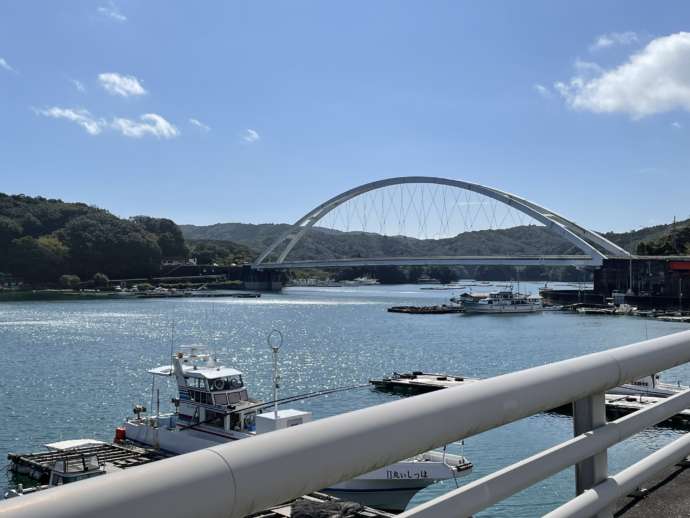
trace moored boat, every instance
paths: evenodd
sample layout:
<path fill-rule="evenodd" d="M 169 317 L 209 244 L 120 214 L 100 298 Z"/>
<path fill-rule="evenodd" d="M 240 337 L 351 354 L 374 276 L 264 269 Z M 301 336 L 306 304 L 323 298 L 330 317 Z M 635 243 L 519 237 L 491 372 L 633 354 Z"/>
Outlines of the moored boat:
<path fill-rule="evenodd" d="M 155 377 L 175 376 L 179 397 L 174 400 L 177 412 L 150 416 L 142 415 L 141 406 L 136 416 L 124 421 L 125 440 L 175 454 L 181 454 L 237 440 L 248 439 L 260 434 L 307 423 L 313 419 L 310 412 L 292 409 L 274 409 L 274 402 L 263 403 L 249 397 L 241 371 L 221 365 L 205 348 L 195 346 L 182 349 L 173 356 L 171 364 L 149 370 Z M 376 508 L 396 511 L 403 510 L 418 491 L 439 481 L 457 478 L 470 472 L 473 465 L 463 456 L 437 451 L 428 451 L 322 490 L 329 494 Z"/>
<path fill-rule="evenodd" d="M 542 301 L 538 298 L 534 298 L 524 294 L 508 290 L 489 293 L 488 297 L 478 300 L 466 300 L 462 302 L 466 313 L 487 313 L 506 314 L 529 313 L 539 312 L 543 310 Z"/>
<path fill-rule="evenodd" d="M 679 383 L 675 384 L 661 381 L 659 374 L 654 374 L 636 380 L 632 382 L 614 388 L 607 391 L 608 394 L 643 396 L 661 398 L 667 398 L 686 390 L 690 387 L 683 385 Z"/>

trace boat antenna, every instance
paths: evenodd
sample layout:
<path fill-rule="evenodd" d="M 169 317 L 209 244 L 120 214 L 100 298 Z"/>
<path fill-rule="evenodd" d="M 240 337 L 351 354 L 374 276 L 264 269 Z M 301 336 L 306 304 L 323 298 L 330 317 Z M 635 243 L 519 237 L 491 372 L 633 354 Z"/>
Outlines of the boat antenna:
<path fill-rule="evenodd" d="M 277 422 L 278 416 L 278 408 L 277 393 L 279 386 L 280 376 L 278 370 L 278 353 L 283 344 L 283 335 L 279 330 L 273 329 L 267 337 L 267 342 L 273 353 L 273 389 L 274 411 L 274 418 Z"/>

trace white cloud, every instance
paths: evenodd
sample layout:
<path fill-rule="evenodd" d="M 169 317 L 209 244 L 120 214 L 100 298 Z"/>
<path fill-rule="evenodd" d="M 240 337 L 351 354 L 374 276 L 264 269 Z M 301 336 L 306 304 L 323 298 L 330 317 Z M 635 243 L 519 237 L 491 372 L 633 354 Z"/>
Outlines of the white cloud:
<path fill-rule="evenodd" d="M 85 92 L 86 90 L 86 88 L 82 82 L 76 79 L 70 79 L 70 81 L 75 87 L 79 92 Z"/>
<path fill-rule="evenodd" d="M 626 63 L 609 70 L 600 69 L 597 73 L 589 63 L 585 74 L 582 68 L 582 62 L 577 70 L 577 74 L 567 82 L 556 82 L 553 87 L 560 93 L 571 108 L 599 113 L 625 113 L 636 119 L 663 112 L 679 109 L 690 110 L 690 32 L 681 32 L 652 40 L 645 48 L 630 57 Z"/>
<path fill-rule="evenodd" d="M 676 121 L 675 121 L 671 123 L 671 125 L 673 128 L 680 129 L 683 127 L 681 123 Z"/>
<path fill-rule="evenodd" d="M 135 138 L 140 138 L 149 135 L 159 138 L 169 139 L 179 136 L 179 130 L 173 125 L 161 116 L 153 113 L 149 113 L 140 116 L 139 121 L 123 118 L 115 118 L 110 127 L 120 132 L 125 136 Z"/>
<path fill-rule="evenodd" d="M 209 132 L 211 128 L 197 119 L 193 118 L 189 118 L 189 123 L 195 126 L 201 130 L 205 132 Z"/>
<path fill-rule="evenodd" d="M 0 57 L 0 68 L 2 68 L 8 71 L 12 72 L 16 72 L 13 67 L 11 67 L 7 61 L 4 58 Z"/>
<path fill-rule="evenodd" d="M 252 129 L 246 129 L 245 132 L 242 137 L 245 142 L 249 143 L 253 143 L 259 140 L 260 140 L 260 136 L 257 131 L 256 131 Z"/>
<path fill-rule="evenodd" d="M 136 77 L 132 76 L 127 76 L 116 73 L 101 73 L 98 77 L 102 87 L 108 92 L 114 95 L 119 95 L 124 97 L 145 95 L 147 92 Z"/>
<path fill-rule="evenodd" d="M 545 86 L 541 84 L 538 83 L 533 85 L 534 90 L 540 95 L 545 98 L 549 98 L 552 97 L 552 93 L 550 89 Z"/>
<path fill-rule="evenodd" d="M 624 46 L 636 43 L 639 41 L 639 37 L 637 33 L 630 31 L 624 32 L 614 32 L 605 34 L 598 36 L 590 46 L 590 51 L 594 51 L 618 45 Z"/>
<path fill-rule="evenodd" d="M 88 110 L 82 109 L 73 109 L 67 108 L 54 107 L 41 110 L 34 109 L 35 114 L 57 119 L 65 119 L 79 125 L 92 135 L 99 135 L 106 126 L 105 120 L 95 118 Z"/>
<path fill-rule="evenodd" d="M 106 6 L 102 6 L 98 7 L 98 11 L 102 16 L 107 17 L 114 20 L 118 22 L 123 22 L 127 21 L 127 18 L 112 1 Z"/>
<path fill-rule="evenodd" d="M 52 107 L 44 109 L 32 109 L 38 115 L 58 119 L 64 119 L 75 123 L 79 125 L 92 135 L 98 135 L 107 129 L 117 131 L 127 137 L 140 138 L 148 135 L 166 139 L 173 138 L 179 136 L 179 130 L 172 124 L 160 115 L 151 113 L 141 115 L 137 121 L 125 118 L 114 118 L 110 123 L 102 118 L 95 118 L 88 110 L 80 108 L 70 108 Z"/>

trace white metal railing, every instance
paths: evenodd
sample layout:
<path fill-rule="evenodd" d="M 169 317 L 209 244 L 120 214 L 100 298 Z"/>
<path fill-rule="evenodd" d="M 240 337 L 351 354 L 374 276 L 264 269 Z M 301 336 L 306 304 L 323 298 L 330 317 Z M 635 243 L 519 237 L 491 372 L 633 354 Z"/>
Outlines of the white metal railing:
<path fill-rule="evenodd" d="M 577 437 L 404 513 L 401 517 L 468 516 L 571 465 L 579 465 L 577 476 L 582 494 L 554 513 L 554 517 L 604 515 L 620 490 L 640 483 L 644 475 L 653 476 L 656 468 L 672 464 L 685 452 L 687 441 L 661 449 L 641 462 L 650 470 L 641 473 L 638 464 L 609 479 L 606 472 L 606 448 L 690 406 L 687 391 L 612 423 L 601 423 L 603 392 L 613 387 L 690 361 L 690 332 L 685 332 L 487 379 L 472 384 L 409 398 L 341 415 L 164 460 L 120 472 L 0 502 L 0 515 L 23 517 L 35 516 L 120 518 L 125 512 L 128 517 L 223 517 L 238 518 L 428 450 L 575 401 L 575 429 L 581 432 Z"/>

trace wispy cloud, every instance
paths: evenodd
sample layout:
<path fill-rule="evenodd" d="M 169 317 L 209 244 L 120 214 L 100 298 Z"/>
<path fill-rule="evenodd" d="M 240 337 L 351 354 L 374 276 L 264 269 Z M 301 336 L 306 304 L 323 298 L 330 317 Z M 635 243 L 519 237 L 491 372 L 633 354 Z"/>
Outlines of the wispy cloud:
<path fill-rule="evenodd" d="M 98 6 L 98 13 L 103 16 L 111 19 L 121 23 L 127 21 L 127 18 L 112 1 L 106 6 Z"/>
<path fill-rule="evenodd" d="M 198 128 L 204 132 L 207 132 L 211 130 L 209 126 L 194 118 L 189 118 L 189 123 Z"/>
<path fill-rule="evenodd" d="M 256 131 L 252 129 L 246 129 L 242 137 L 245 142 L 249 143 L 253 143 L 259 141 L 261 137 L 260 136 L 257 131 Z"/>
<path fill-rule="evenodd" d="M 681 123 L 677 121 L 675 121 L 671 123 L 671 126 L 676 129 L 682 129 L 682 127 L 683 127 Z"/>
<path fill-rule="evenodd" d="M 79 92 L 86 92 L 86 88 L 84 84 L 80 81 L 76 79 L 70 79 L 70 81 Z"/>
<path fill-rule="evenodd" d="M 64 119 L 75 123 L 82 127 L 85 131 L 91 135 L 99 135 L 108 124 L 102 119 L 95 118 L 88 110 L 80 108 L 76 109 L 56 107 L 43 109 L 32 109 L 36 114 L 51 118 L 60 119 Z"/>
<path fill-rule="evenodd" d="M 630 45 L 638 42 L 640 38 L 637 33 L 630 31 L 624 32 L 612 32 L 598 36 L 590 46 L 590 51 L 595 51 L 614 46 L 621 46 Z"/>
<path fill-rule="evenodd" d="M 147 92 L 140 82 L 140 80 L 133 76 L 129 76 L 110 72 L 112 73 L 103 73 L 99 74 L 98 78 L 101 85 L 108 93 L 125 97 L 146 95 Z"/>
<path fill-rule="evenodd" d="M 4 58 L 0 57 L 0 68 L 10 72 L 15 72 L 16 74 L 16 70 L 11 66 L 9 64 Z"/>
<path fill-rule="evenodd" d="M 680 32 L 652 40 L 646 47 L 639 52 L 631 55 L 625 63 L 617 67 L 606 70 L 597 65 L 583 69 L 582 64 L 576 70 L 576 75 L 566 82 L 557 82 L 554 86 L 570 108 L 598 113 L 625 113 L 636 119 L 655 114 L 680 109 L 690 111 L 690 74 L 687 69 L 690 58 L 690 32 Z"/>
<path fill-rule="evenodd" d="M 152 136 L 164 139 L 170 139 L 179 136 L 180 132 L 174 125 L 158 114 L 150 113 L 141 115 L 138 120 L 116 117 L 110 123 L 103 118 L 94 117 L 88 110 L 81 108 L 63 108 L 58 106 L 42 109 L 31 108 L 38 115 L 56 119 L 63 119 L 77 124 L 91 135 L 99 135 L 105 130 L 111 130 L 131 138 L 141 138 L 147 136 Z"/>
<path fill-rule="evenodd" d="M 110 126 L 125 136 L 135 138 L 140 138 L 149 135 L 159 138 L 168 139 L 179 136 L 179 131 L 176 127 L 161 116 L 153 113 L 149 113 L 140 116 L 139 121 L 123 118 L 115 118 Z"/>
<path fill-rule="evenodd" d="M 551 98 L 553 94 L 549 88 L 541 84 L 538 83 L 533 85 L 534 90 L 541 96 L 545 98 Z"/>
<path fill-rule="evenodd" d="M 573 66 L 576 72 L 581 76 L 591 77 L 603 73 L 604 69 L 596 63 L 582 60 L 578 58 L 574 62 Z"/>

